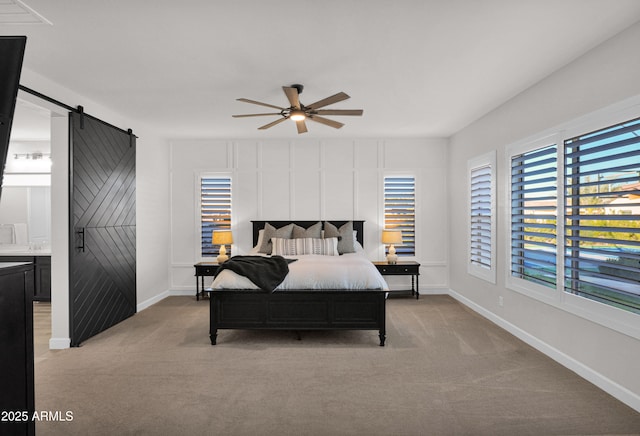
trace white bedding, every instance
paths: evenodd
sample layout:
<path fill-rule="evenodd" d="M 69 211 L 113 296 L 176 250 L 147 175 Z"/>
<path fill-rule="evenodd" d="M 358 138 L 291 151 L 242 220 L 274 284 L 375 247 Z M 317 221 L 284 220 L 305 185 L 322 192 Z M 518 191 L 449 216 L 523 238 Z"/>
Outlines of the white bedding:
<path fill-rule="evenodd" d="M 308 255 L 286 257 L 299 259 L 289 264 L 289 273 L 282 283 L 275 290 L 302 289 L 375 289 L 388 290 L 388 285 L 370 260 L 360 253 L 351 253 L 338 256 Z M 223 270 L 215 279 L 212 284 L 211 289 L 258 289 L 248 278 L 227 270 Z"/>

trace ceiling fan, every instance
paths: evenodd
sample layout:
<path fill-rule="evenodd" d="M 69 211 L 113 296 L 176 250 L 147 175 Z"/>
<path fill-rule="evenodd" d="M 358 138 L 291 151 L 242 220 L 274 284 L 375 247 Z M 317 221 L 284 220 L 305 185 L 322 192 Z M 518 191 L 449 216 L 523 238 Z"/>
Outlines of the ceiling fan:
<path fill-rule="evenodd" d="M 281 112 L 250 114 L 232 115 L 237 118 L 260 116 L 268 116 L 279 115 L 282 117 L 257 129 L 264 130 L 283 122 L 288 119 L 294 120 L 299 134 L 307 132 L 305 120 L 311 120 L 337 129 L 343 127 L 344 124 L 324 117 L 325 115 L 356 116 L 361 116 L 364 110 L 332 109 L 320 109 L 324 107 L 351 98 L 346 93 L 341 92 L 308 105 L 304 105 L 300 102 L 299 97 L 303 90 L 303 85 L 297 84 L 289 86 L 283 86 L 283 90 L 291 106 L 285 108 L 244 98 L 236 99 L 239 101 L 268 107 L 277 109 Z"/>

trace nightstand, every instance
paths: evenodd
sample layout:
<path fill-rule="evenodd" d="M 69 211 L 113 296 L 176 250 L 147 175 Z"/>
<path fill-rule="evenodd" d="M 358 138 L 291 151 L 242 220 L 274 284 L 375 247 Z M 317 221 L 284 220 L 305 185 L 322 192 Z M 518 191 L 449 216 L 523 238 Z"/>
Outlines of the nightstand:
<path fill-rule="evenodd" d="M 196 298 L 198 302 L 200 294 L 204 297 L 205 288 L 204 285 L 204 276 L 215 276 L 218 270 L 219 266 L 218 262 L 201 262 L 194 265 L 195 269 L 196 283 Z"/>
<path fill-rule="evenodd" d="M 420 263 L 413 261 L 399 261 L 395 264 L 390 264 L 385 261 L 383 262 L 373 262 L 381 275 L 400 275 L 411 276 L 411 295 L 415 295 L 417 300 L 419 297 L 419 273 Z"/>

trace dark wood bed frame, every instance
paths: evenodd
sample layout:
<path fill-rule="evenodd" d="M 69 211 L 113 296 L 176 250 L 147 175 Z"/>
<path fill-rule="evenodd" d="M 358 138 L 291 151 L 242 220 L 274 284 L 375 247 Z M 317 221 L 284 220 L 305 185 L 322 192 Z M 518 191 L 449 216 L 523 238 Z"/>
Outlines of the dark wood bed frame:
<path fill-rule="evenodd" d="M 210 337 L 212 346 L 216 344 L 218 329 L 236 329 L 291 330 L 295 331 L 308 330 L 379 330 L 379 346 L 384 346 L 386 337 L 385 321 L 386 317 L 386 290 L 353 290 L 335 289 L 333 290 L 295 290 L 267 292 L 260 290 L 210 290 Z M 259 230 L 264 228 L 266 222 L 277 228 L 292 223 L 307 228 L 319 221 L 253 221 L 253 246 L 257 243 Z M 357 232 L 357 239 L 362 245 L 363 239 L 364 221 L 353 221 L 354 228 Z M 339 227 L 348 221 L 328 221 Z"/>

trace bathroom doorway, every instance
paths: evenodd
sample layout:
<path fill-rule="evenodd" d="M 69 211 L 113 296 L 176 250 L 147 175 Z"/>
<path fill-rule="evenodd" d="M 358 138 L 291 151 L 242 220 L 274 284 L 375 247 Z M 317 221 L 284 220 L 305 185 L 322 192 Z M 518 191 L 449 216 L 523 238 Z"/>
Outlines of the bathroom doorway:
<path fill-rule="evenodd" d="M 0 199 L 0 261 L 29 261 L 35 264 L 35 290 L 33 304 L 34 318 L 34 355 L 36 360 L 48 351 L 51 334 L 51 134 L 51 111 L 25 100 L 17 99 L 2 185 L 2 195 Z"/>

